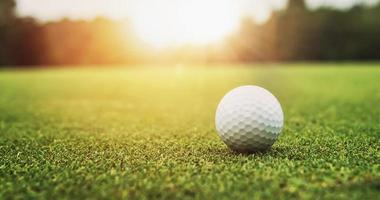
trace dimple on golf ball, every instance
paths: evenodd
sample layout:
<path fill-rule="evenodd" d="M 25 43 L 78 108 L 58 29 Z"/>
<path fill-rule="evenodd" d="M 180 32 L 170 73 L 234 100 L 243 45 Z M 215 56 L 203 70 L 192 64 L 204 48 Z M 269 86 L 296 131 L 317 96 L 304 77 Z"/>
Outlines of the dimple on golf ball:
<path fill-rule="evenodd" d="M 271 147 L 278 137 L 283 127 L 284 118 L 282 109 L 280 104 L 276 97 L 267 90 L 261 87 L 255 86 L 241 86 L 232 90 L 225 95 L 219 104 L 217 108 L 215 120 L 217 131 L 225 144 L 233 150 L 239 152 L 251 152 L 267 150 Z"/>

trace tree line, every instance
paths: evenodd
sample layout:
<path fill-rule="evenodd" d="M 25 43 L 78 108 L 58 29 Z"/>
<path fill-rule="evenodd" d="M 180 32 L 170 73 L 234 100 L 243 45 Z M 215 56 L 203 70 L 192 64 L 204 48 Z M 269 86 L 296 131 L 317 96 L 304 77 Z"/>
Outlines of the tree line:
<path fill-rule="evenodd" d="M 263 24 L 257 24 L 249 18 L 242 20 L 239 31 L 229 36 L 222 44 L 202 46 L 186 46 L 179 48 L 169 49 L 163 52 L 154 51 L 144 46 L 128 27 L 118 22 L 103 18 L 98 18 L 91 21 L 76 21 L 65 19 L 60 21 L 43 24 L 38 23 L 32 18 L 18 17 L 15 13 L 16 3 L 12 0 L 0 0 L 0 65 L 5 66 L 61 65 L 122 64 L 149 62 L 230 62 L 317 61 L 376 60 L 380 59 L 380 5 L 369 7 L 362 5 L 358 5 L 348 10 L 338 10 L 331 8 L 320 8 L 316 10 L 309 10 L 303 0 L 290 0 L 286 9 L 274 12 L 268 21 Z"/>

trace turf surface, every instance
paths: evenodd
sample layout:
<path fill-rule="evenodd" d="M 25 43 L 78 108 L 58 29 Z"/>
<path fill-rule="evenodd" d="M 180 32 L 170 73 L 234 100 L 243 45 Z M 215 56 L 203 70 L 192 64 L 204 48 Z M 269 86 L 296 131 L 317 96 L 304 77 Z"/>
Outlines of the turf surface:
<path fill-rule="evenodd" d="M 323 66 L 316 64 L 310 66 L 299 64 L 295 66 L 290 65 L 280 68 L 275 65 L 265 68 L 231 67 L 155 69 L 72 69 L 44 70 L 4 70 L 0 72 L 0 199 L 34 198 L 41 199 L 81 199 L 85 198 L 106 199 L 120 198 L 139 199 L 173 198 L 222 199 L 300 198 L 349 199 L 376 199 L 380 194 L 380 69 L 370 65 Z M 285 127 L 282 135 L 269 152 L 247 155 L 240 155 L 228 150 L 218 137 L 214 128 L 214 112 L 219 101 L 227 91 L 237 86 L 249 84 L 260 85 L 272 91 L 281 102 L 285 115 Z"/>

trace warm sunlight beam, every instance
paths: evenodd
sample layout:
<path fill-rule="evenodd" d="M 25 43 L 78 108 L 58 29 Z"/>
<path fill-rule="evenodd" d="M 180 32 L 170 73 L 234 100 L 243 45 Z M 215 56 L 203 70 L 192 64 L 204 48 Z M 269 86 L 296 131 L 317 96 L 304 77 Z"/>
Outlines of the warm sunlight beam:
<path fill-rule="evenodd" d="M 132 23 L 138 36 L 147 43 L 155 47 L 159 48 L 186 45 L 200 45 L 212 43 L 219 41 L 237 28 L 239 21 L 239 14 L 233 1 L 229 0 L 182 0 L 169 3 L 168 1 L 151 1 L 145 5 L 141 5 L 132 16 Z"/>

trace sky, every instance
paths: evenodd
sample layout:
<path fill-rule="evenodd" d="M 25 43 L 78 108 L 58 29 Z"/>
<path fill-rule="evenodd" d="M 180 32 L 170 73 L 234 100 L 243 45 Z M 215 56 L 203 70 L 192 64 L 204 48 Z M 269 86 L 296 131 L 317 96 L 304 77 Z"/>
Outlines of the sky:
<path fill-rule="evenodd" d="M 20 16 L 30 16 L 35 18 L 42 22 L 53 21 L 59 20 L 64 17 L 74 19 L 90 19 L 99 16 L 104 16 L 115 19 L 129 18 L 137 15 L 140 13 L 153 8 L 167 7 L 171 5 L 175 5 L 179 2 L 187 1 L 188 2 L 192 0 L 17 0 L 17 11 Z M 222 2 L 228 1 L 231 10 L 241 16 L 249 16 L 259 22 L 264 22 L 270 15 L 274 9 L 280 9 L 286 6 L 287 0 L 222 0 Z M 372 4 L 378 2 L 378 0 L 306 0 L 308 6 L 314 9 L 323 6 L 330 6 L 342 9 L 346 9 L 358 3 L 363 3 Z M 212 7 L 216 8 L 224 4 L 214 0 L 203 0 L 204 3 L 208 1 L 214 4 L 206 4 Z"/>
<path fill-rule="evenodd" d="M 197 45 L 216 43 L 221 41 L 230 34 L 238 30 L 242 17 L 250 17 L 259 23 L 265 22 L 270 16 L 272 11 L 284 8 L 287 4 L 287 0 L 17 0 L 17 13 L 21 16 L 33 17 L 42 22 L 46 22 L 60 20 L 63 18 L 78 19 L 91 19 L 101 16 L 118 20 L 122 20 L 127 19 L 126 28 L 131 24 L 136 35 L 148 44 L 154 47 L 161 48 L 186 45 L 186 44 Z M 379 0 L 306 0 L 307 4 L 311 9 L 315 9 L 321 6 L 331 6 L 336 8 L 345 9 L 359 3 L 373 4 Z"/>

